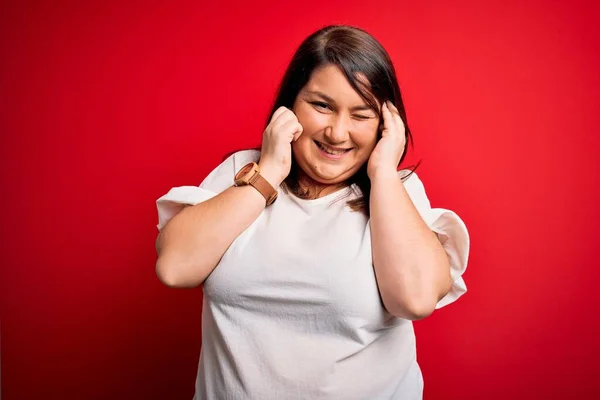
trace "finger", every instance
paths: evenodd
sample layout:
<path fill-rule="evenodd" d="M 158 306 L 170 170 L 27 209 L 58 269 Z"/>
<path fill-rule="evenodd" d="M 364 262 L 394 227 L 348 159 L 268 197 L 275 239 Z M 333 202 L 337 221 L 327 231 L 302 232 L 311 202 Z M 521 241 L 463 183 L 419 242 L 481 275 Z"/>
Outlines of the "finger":
<path fill-rule="evenodd" d="M 388 100 L 387 99 L 386 104 L 391 112 L 399 115 L 400 114 L 398 110 L 394 104 L 390 101 Z"/>
<path fill-rule="evenodd" d="M 285 137 L 290 141 L 300 132 L 301 133 L 302 132 L 302 128 L 298 121 L 296 120 L 288 120 L 288 121 L 284 123 L 278 131 L 278 135 L 282 135 Z"/>
<path fill-rule="evenodd" d="M 403 131 L 405 128 L 404 123 L 400 115 L 399 111 L 396 107 L 392 102 L 388 100 L 386 103 L 387 103 L 388 108 L 390 111 L 392 116 L 399 129 L 399 130 Z"/>
<path fill-rule="evenodd" d="M 271 122 L 273 122 L 278 119 L 277 118 L 288 110 L 286 107 L 282 106 L 281 106 L 274 112 L 271 118 Z"/>
<path fill-rule="evenodd" d="M 291 110 L 287 109 L 277 117 L 276 122 L 278 124 L 289 121 L 290 120 L 297 120 L 297 118 L 296 116 Z"/>
<path fill-rule="evenodd" d="M 296 131 L 294 134 L 294 136 L 293 140 L 296 141 L 297 141 L 300 136 L 302 135 L 303 131 L 303 126 L 298 122 L 297 126 Z"/>
<path fill-rule="evenodd" d="M 298 122 L 297 118 L 296 118 L 295 114 L 288 110 L 288 111 L 281 114 L 271 123 L 271 128 L 273 131 L 277 131 L 281 130 L 284 125 L 290 122 Z"/>
<path fill-rule="evenodd" d="M 387 106 L 387 102 L 384 102 L 381 109 L 382 110 L 383 122 L 383 126 L 384 130 L 389 130 L 389 127 L 390 129 L 392 123 L 393 117 L 388 107 Z"/>

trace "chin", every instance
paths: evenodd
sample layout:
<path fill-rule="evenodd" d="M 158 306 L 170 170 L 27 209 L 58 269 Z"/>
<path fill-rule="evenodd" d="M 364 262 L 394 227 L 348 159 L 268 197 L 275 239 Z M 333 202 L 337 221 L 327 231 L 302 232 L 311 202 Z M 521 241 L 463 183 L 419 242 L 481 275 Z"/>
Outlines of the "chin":
<path fill-rule="evenodd" d="M 330 171 L 332 172 L 325 172 L 327 171 L 322 172 L 311 170 L 309 176 L 315 181 L 322 184 L 336 184 L 341 183 L 350 178 L 354 174 L 350 173 L 350 175 L 347 170 L 340 172 Z"/>

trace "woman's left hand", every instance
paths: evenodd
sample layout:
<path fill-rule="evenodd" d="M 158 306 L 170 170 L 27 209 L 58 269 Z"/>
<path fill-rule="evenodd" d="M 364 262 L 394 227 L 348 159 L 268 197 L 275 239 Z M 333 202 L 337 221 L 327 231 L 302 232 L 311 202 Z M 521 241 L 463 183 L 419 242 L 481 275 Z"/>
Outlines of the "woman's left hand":
<path fill-rule="evenodd" d="M 397 168 L 406 145 L 405 130 L 405 126 L 396 107 L 390 101 L 386 101 L 382 106 L 383 126 L 382 137 L 378 142 L 370 156 L 367 168 L 367 172 L 370 179 L 373 180 L 376 174 L 385 173 L 392 173 L 397 174 Z"/>

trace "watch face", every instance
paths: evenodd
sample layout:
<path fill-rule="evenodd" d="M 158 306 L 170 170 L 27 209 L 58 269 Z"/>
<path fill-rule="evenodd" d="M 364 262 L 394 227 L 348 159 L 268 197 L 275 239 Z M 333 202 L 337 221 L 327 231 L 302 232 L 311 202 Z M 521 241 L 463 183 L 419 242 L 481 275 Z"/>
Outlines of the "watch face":
<path fill-rule="evenodd" d="M 251 170 L 253 166 L 253 164 L 246 164 L 240 171 L 240 176 L 243 176 L 249 173 Z"/>
<path fill-rule="evenodd" d="M 236 174 L 235 179 L 235 183 L 239 185 L 243 184 L 247 185 L 252 175 L 250 175 L 251 172 L 254 168 L 255 163 L 250 163 L 248 164 L 247 164 Z"/>

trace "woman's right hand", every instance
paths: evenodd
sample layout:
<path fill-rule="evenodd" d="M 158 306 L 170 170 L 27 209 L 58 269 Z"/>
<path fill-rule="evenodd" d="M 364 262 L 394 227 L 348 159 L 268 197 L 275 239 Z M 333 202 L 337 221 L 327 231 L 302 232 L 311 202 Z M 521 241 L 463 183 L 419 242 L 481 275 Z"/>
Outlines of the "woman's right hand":
<path fill-rule="evenodd" d="M 304 131 L 296 116 L 290 109 L 282 106 L 275 111 L 270 121 L 263 134 L 261 153 L 261 157 L 259 163 L 261 174 L 273 187 L 277 188 L 290 173 L 292 157 L 291 146 L 292 141 L 296 141 Z"/>

